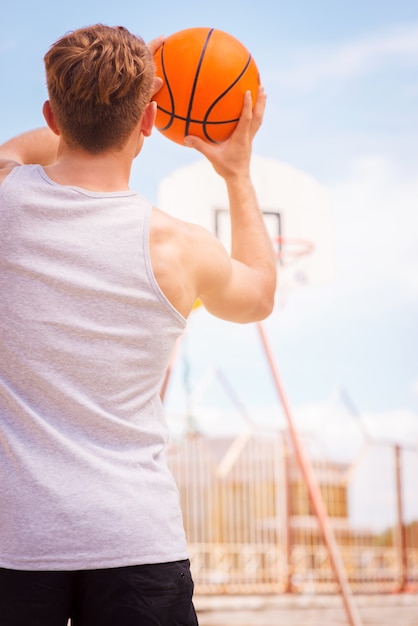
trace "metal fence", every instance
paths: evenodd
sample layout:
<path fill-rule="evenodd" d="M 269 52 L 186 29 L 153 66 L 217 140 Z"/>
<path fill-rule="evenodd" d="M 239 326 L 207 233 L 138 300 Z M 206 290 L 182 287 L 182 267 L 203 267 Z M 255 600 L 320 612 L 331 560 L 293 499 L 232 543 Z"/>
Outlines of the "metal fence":
<path fill-rule="evenodd" d="M 328 552 L 288 435 L 286 431 L 262 432 L 255 433 L 245 430 L 235 438 L 207 437 L 192 433 L 170 446 L 168 459 L 179 489 L 197 593 L 323 593 L 339 591 Z M 389 444 L 368 444 L 353 464 L 339 463 L 324 458 L 312 457 L 311 462 L 326 508 L 329 521 L 335 536 L 351 590 L 357 593 L 379 593 L 418 589 L 418 498 L 416 486 L 418 471 L 418 449 L 408 449 Z"/>

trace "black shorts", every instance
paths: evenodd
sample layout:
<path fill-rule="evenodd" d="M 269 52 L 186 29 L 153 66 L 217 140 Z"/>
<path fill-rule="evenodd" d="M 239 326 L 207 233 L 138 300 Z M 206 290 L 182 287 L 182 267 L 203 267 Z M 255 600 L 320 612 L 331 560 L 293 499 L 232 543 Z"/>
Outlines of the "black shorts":
<path fill-rule="evenodd" d="M 72 571 L 21 571 L 0 568 L 0 626 L 66 626 L 69 618 L 72 626 L 197 626 L 198 622 L 192 601 L 193 588 L 189 561 L 94 570 Z"/>

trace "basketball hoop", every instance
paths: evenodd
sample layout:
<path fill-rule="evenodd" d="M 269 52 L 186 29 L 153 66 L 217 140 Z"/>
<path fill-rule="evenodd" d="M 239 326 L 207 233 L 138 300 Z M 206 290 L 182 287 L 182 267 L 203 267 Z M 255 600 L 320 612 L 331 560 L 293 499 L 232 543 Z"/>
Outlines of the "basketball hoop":
<path fill-rule="evenodd" d="M 299 261 L 301 257 L 308 255 L 314 250 L 314 243 L 308 240 L 300 238 L 291 238 L 280 236 L 273 239 L 273 243 L 277 258 L 282 266 L 287 267 Z"/>

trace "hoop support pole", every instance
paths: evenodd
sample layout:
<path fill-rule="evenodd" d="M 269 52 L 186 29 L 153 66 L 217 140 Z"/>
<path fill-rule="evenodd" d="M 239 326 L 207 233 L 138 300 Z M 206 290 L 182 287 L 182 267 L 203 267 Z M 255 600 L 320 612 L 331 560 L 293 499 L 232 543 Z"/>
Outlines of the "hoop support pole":
<path fill-rule="evenodd" d="M 310 461 L 306 454 L 295 425 L 293 415 L 283 387 L 275 361 L 262 322 L 258 322 L 257 325 L 262 344 L 278 395 L 282 405 L 287 421 L 290 434 L 299 466 L 305 481 L 324 541 L 328 549 L 331 565 L 339 585 L 345 610 L 350 626 L 362 626 L 362 622 L 355 605 L 334 533 L 329 521 L 324 501 Z"/>

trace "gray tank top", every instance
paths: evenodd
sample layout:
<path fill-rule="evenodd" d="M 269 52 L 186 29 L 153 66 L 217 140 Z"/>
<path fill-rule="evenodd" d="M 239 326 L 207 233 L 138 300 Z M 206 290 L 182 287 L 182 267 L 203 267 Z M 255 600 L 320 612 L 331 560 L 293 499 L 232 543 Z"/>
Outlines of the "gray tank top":
<path fill-rule="evenodd" d="M 148 245 L 151 205 L 135 192 L 97 193 L 57 184 L 50 180 L 40 166 L 16 166 L 0 188 L 0 567 L 28 570 L 67 570 L 101 568 L 163 562 L 188 558 L 177 489 L 164 457 L 168 434 L 159 393 L 174 342 L 185 328 L 186 320 L 174 309 L 158 287 L 151 268 Z"/>

